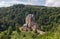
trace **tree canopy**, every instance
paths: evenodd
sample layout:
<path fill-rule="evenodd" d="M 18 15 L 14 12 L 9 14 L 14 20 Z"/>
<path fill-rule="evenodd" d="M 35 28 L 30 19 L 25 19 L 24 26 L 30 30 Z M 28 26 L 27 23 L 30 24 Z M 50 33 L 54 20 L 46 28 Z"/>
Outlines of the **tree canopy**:
<path fill-rule="evenodd" d="M 0 31 L 4 31 L 4 30 L 8 29 L 9 26 L 12 26 L 14 31 L 16 27 L 16 24 L 18 24 L 18 26 L 22 26 L 25 22 L 25 17 L 29 14 L 34 14 L 36 19 L 36 21 L 41 29 L 45 31 L 45 29 L 49 30 L 50 29 L 57 24 L 59 24 L 60 22 L 60 7 L 53 7 L 39 6 L 33 6 L 29 5 L 17 4 L 19 5 L 15 5 L 8 7 L 4 7 L 0 8 Z"/>

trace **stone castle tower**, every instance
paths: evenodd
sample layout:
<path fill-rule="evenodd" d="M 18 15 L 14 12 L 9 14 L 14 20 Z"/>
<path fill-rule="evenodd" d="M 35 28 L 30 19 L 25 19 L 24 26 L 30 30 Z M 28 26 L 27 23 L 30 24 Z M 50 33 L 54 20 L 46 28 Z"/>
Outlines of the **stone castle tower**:
<path fill-rule="evenodd" d="M 25 21 L 25 25 L 24 23 L 23 25 L 20 29 L 24 31 L 31 31 L 31 30 L 35 32 L 36 30 L 38 34 L 39 33 L 42 35 L 46 33 L 42 31 L 41 32 L 38 28 L 38 24 L 35 22 L 35 18 L 34 14 L 28 14 L 26 17 Z"/>
<path fill-rule="evenodd" d="M 28 24 L 28 27 L 31 27 L 32 23 L 35 22 L 35 18 L 33 14 L 28 14 L 25 20 L 26 20 L 26 24 Z"/>
<path fill-rule="evenodd" d="M 35 21 L 35 17 L 34 14 L 29 14 L 26 16 L 25 23 L 26 24 L 23 24 L 22 28 L 24 31 L 29 30 L 35 31 L 38 27 L 38 25 Z"/>

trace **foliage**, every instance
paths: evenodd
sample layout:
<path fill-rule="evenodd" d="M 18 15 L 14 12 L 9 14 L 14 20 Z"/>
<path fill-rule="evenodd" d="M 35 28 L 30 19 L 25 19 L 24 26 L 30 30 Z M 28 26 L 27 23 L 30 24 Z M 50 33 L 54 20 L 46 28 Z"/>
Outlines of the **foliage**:
<path fill-rule="evenodd" d="M 48 32 L 48 34 L 41 36 L 40 34 L 36 35 L 37 37 L 35 37 L 35 39 L 60 39 L 59 35 L 60 36 L 60 29 L 59 29 L 60 27 L 59 27 L 60 25 L 59 24 L 60 24 L 60 7 L 32 6 L 31 5 L 23 5 L 23 4 L 14 5 L 9 7 L 2 7 L 2 8 L 0 8 L 0 33 L 1 35 L 0 36 L 1 39 L 3 38 L 3 39 L 6 38 L 6 39 L 9 39 L 10 38 L 10 39 L 32 39 L 32 35 L 37 33 L 31 33 L 31 32 L 20 32 L 19 28 L 18 27 L 22 26 L 25 23 L 25 18 L 28 14 L 34 14 L 35 15 L 36 21 L 38 23 L 39 29 L 43 30 L 43 31 L 47 31 Z M 25 33 L 26 37 L 21 36 L 24 35 Z M 14 32 L 14 30 L 17 31 L 17 32 Z M 18 32 L 22 34 L 18 34 Z M 4 31 L 7 31 L 7 32 L 4 32 Z M 59 25 L 59 26 L 58 25 Z M 3 32 L 3 33 L 2 32 Z M 29 36 L 28 36 L 29 35 Z M 34 36 L 35 36 L 35 35 Z M 10 37 L 11 37 L 11 38 Z"/>
<path fill-rule="evenodd" d="M 14 31 L 15 30 L 15 27 L 16 25 L 15 24 L 18 24 L 19 26 L 22 26 L 25 23 L 25 18 L 27 16 L 27 14 L 34 14 L 35 15 L 36 21 L 40 27 L 40 28 L 43 27 L 43 31 L 46 26 L 47 28 L 50 27 L 51 28 L 53 25 L 52 25 L 53 23 L 60 23 L 60 7 L 44 7 L 44 6 L 30 6 L 30 5 L 23 5 L 23 4 L 13 5 L 14 6 L 6 7 L 6 8 L 4 7 L 3 8 L 0 8 L 0 31 L 2 31 L 8 29 L 9 26 L 12 26 Z M 48 27 L 47 27 L 48 26 Z"/>

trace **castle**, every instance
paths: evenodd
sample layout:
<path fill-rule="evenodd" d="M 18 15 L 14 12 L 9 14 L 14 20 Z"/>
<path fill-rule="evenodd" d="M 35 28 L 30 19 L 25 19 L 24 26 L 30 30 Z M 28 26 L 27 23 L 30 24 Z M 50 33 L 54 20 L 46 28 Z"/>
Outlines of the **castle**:
<path fill-rule="evenodd" d="M 25 20 L 25 22 L 27 23 L 23 24 L 22 30 L 27 31 L 34 31 L 38 28 L 38 24 L 35 22 L 35 18 L 33 14 L 28 14 Z"/>
<path fill-rule="evenodd" d="M 35 32 L 36 31 L 41 34 L 41 32 L 44 33 L 43 31 L 38 30 L 38 25 L 36 21 L 35 22 L 35 18 L 34 14 L 29 14 L 26 16 L 25 23 L 24 25 L 23 23 L 23 27 L 22 25 L 21 30 L 26 31 L 34 31 Z"/>

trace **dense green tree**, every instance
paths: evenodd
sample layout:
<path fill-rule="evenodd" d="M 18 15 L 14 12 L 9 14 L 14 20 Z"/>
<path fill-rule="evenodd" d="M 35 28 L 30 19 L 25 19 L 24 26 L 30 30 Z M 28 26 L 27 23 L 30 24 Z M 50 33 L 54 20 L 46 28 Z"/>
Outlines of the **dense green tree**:
<path fill-rule="evenodd" d="M 21 34 L 19 33 L 21 32 L 18 25 L 19 24 L 16 24 L 16 29 L 17 33 Z"/>
<path fill-rule="evenodd" d="M 51 28 L 55 25 L 52 23 L 55 23 L 60 24 L 60 7 L 53 7 L 39 6 L 32 6 L 28 5 L 18 4 L 19 5 L 15 5 L 8 7 L 4 7 L 0 8 L 0 31 L 2 31 L 7 30 L 9 26 L 12 26 L 12 29 L 15 30 L 16 29 L 15 25 L 16 26 L 15 24 L 18 24 L 18 26 L 22 26 L 25 22 L 25 19 L 28 14 L 34 14 L 36 19 L 36 21 L 41 29 L 41 27 L 42 27 L 41 31 L 42 30 L 48 29 L 48 31 L 50 27 Z M 53 25 L 52 26 L 52 24 L 53 24 Z"/>

